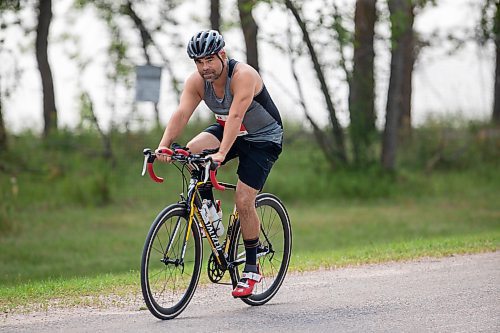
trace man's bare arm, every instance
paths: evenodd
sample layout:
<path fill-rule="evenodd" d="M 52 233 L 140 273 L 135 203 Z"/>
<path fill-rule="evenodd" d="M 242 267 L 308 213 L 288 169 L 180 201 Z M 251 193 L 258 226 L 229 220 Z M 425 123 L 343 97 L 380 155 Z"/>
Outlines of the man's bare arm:
<path fill-rule="evenodd" d="M 180 98 L 180 102 L 178 107 L 172 116 L 167 125 L 162 138 L 159 144 L 158 148 L 168 148 L 182 132 L 199 103 L 201 102 L 202 98 L 199 87 L 201 81 L 198 73 L 193 73 L 186 81 L 185 86 Z"/>
<path fill-rule="evenodd" d="M 256 88 L 259 83 L 260 79 L 257 73 L 252 69 L 245 68 L 235 73 L 232 83 L 233 99 L 225 125 L 223 138 L 218 153 L 212 157 L 216 160 L 223 160 L 239 134 L 241 125 L 245 114 L 249 107 L 254 97 Z"/>

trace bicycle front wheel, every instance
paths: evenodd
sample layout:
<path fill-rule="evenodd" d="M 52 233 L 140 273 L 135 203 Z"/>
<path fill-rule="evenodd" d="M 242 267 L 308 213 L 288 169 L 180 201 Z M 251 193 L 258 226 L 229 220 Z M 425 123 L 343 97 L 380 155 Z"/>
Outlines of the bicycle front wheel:
<path fill-rule="evenodd" d="M 263 278 L 261 282 L 256 284 L 253 295 L 247 298 L 242 298 L 242 301 L 250 305 L 262 305 L 269 301 L 278 291 L 285 277 L 290 260 L 292 243 L 292 237 L 290 220 L 287 212 L 283 204 L 276 196 L 266 193 L 260 193 L 256 199 L 256 208 L 258 216 L 260 220 L 260 227 L 258 257 L 257 261 L 260 267 L 260 272 Z M 230 257 L 232 262 L 245 257 L 245 250 L 240 227 L 240 221 L 238 220 L 235 226 L 233 237 L 237 241 L 233 243 L 230 252 Z M 238 281 L 243 267 L 238 265 L 234 270 L 235 280 Z"/>
<path fill-rule="evenodd" d="M 188 215 L 184 205 L 176 204 L 166 208 L 157 216 L 150 229 L 143 250 L 141 268 L 141 286 L 144 299 L 148 308 L 153 315 L 160 319 L 171 319 L 179 315 L 186 307 L 190 301 L 196 289 L 200 275 L 202 259 L 202 243 L 198 227 L 193 220 L 189 239 L 186 243 L 186 237 L 188 226 Z"/>

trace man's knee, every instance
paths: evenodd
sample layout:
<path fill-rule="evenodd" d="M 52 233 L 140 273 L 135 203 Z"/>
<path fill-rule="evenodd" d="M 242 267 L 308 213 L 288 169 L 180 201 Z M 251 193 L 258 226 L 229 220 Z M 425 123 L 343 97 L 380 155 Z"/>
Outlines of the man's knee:
<path fill-rule="evenodd" d="M 238 212 L 245 212 L 249 210 L 255 209 L 255 202 L 256 196 L 258 191 L 240 182 L 237 187 L 235 199 L 235 202 Z"/>
<path fill-rule="evenodd" d="M 188 142 L 186 146 L 192 153 L 197 153 L 198 145 L 199 147 L 198 141 L 195 137 Z"/>
<path fill-rule="evenodd" d="M 193 138 L 193 139 L 188 142 L 187 146 L 192 153 L 199 153 L 205 149 L 212 149 L 217 148 L 221 145 L 220 144 L 219 140 L 212 134 L 207 132 L 202 132 Z"/>
<path fill-rule="evenodd" d="M 255 201 L 255 197 L 249 196 L 251 195 L 243 194 L 239 195 L 237 194 L 236 196 L 235 203 L 238 210 L 240 212 L 247 210 L 251 207 L 254 206 Z"/>

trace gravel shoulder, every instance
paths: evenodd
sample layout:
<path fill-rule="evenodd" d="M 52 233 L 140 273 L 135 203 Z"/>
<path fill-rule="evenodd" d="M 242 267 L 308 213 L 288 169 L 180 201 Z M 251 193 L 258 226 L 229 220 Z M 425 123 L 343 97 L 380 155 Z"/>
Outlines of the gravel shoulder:
<path fill-rule="evenodd" d="M 100 307 L 48 308 L 44 311 L 8 314 L 3 314 L 0 320 L 0 332 L 83 332 L 96 331 L 153 332 L 171 330 L 182 332 L 221 331 L 247 331 L 250 326 L 253 332 L 322 332 L 326 331 L 355 332 L 363 331 L 378 332 L 396 331 L 401 332 L 479 332 L 500 332 L 500 252 L 438 258 L 426 258 L 413 261 L 360 266 L 338 269 L 289 274 L 278 294 L 267 305 L 253 308 L 230 296 L 230 286 L 213 285 L 200 287 L 186 310 L 176 319 L 169 321 L 156 320 L 147 310 L 143 310 L 143 302 L 139 297 L 126 300 L 108 300 L 107 305 Z"/>

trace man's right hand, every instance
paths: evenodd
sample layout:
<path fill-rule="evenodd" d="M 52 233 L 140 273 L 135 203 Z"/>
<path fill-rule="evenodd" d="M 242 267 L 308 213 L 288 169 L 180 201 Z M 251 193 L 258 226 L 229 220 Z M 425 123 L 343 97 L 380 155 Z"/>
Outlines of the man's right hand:
<path fill-rule="evenodd" d="M 164 149 L 168 149 L 168 147 L 164 146 L 160 146 L 155 150 L 156 158 L 160 161 L 166 163 L 171 163 L 171 157 L 166 154 L 164 154 L 160 153 L 160 150 Z"/>

